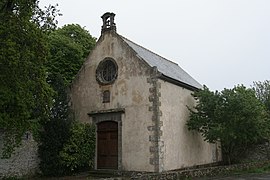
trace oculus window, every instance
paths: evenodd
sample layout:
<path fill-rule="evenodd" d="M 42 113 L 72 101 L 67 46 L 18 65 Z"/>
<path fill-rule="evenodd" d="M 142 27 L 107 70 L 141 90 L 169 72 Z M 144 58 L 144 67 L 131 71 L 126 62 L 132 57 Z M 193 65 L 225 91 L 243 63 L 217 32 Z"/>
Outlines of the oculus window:
<path fill-rule="evenodd" d="M 96 78 L 99 83 L 104 85 L 109 84 L 111 84 L 116 80 L 118 72 L 118 68 L 116 63 L 114 59 L 110 58 L 105 58 L 104 60 L 100 62 L 97 68 L 96 73 Z"/>

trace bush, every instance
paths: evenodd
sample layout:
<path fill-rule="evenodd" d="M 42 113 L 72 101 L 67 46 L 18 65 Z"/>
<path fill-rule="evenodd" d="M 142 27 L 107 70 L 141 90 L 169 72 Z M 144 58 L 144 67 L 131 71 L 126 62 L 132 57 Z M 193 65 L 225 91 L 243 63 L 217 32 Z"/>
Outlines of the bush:
<path fill-rule="evenodd" d="M 232 89 L 225 89 L 220 92 L 212 92 L 205 86 L 201 91 L 194 92 L 193 96 L 198 101 L 194 109 L 190 108 L 190 119 L 187 123 L 189 130 L 195 130 L 202 134 L 205 140 L 211 143 L 220 142 L 222 150 L 224 162 L 228 164 L 234 163 L 238 161 L 238 157 L 245 152 L 250 145 L 260 142 L 269 136 L 270 124 L 267 118 L 265 108 L 261 102 L 256 98 L 254 90 L 247 88 L 241 85 L 235 87 Z"/>
<path fill-rule="evenodd" d="M 39 146 L 40 168 L 41 171 L 43 175 L 48 176 L 60 176 L 66 174 L 65 168 L 61 163 L 61 158 L 59 155 L 59 153 L 63 148 L 64 143 L 68 141 L 70 135 L 69 128 L 70 130 L 70 125 L 71 124 L 66 121 L 62 120 L 56 120 L 56 119 L 48 122 L 43 126 L 44 130 L 41 133 L 40 139 L 41 143 Z"/>
<path fill-rule="evenodd" d="M 95 131 L 93 126 L 86 124 L 82 124 L 73 120 L 68 104 L 68 98 L 66 90 L 66 86 L 64 80 L 62 76 L 58 74 L 52 74 L 48 76 L 48 80 L 55 91 L 54 101 L 53 106 L 50 110 L 50 117 L 49 121 L 44 124 L 41 132 L 40 133 L 40 142 L 39 149 L 40 165 L 40 169 L 43 175 L 48 176 L 60 176 L 73 173 L 84 169 L 93 165 L 93 161 L 95 149 Z"/>
<path fill-rule="evenodd" d="M 60 153 L 61 161 L 62 159 L 62 164 L 66 167 L 69 172 L 75 172 L 86 169 L 87 168 L 92 168 L 94 164 L 95 146 L 95 127 L 88 124 L 83 124 L 76 122 L 72 125 L 72 126 L 70 131 L 71 135 L 69 139 L 64 145 L 63 149 Z"/>
<path fill-rule="evenodd" d="M 68 140 L 70 136 L 70 129 L 73 121 L 71 117 L 69 108 L 68 103 L 68 98 L 66 90 L 66 86 L 64 80 L 62 76 L 58 74 L 50 74 L 47 78 L 47 80 L 55 91 L 53 99 L 53 105 L 50 111 L 50 116 L 49 121 L 43 124 L 42 130 L 40 132 L 40 142 L 39 149 L 40 165 L 40 169 L 43 175 L 48 176 L 58 176 L 66 174 L 65 167 L 61 163 L 61 158 L 58 153 L 62 150 L 64 145 Z"/>
<path fill-rule="evenodd" d="M 55 120 L 47 123 L 44 127 L 44 132 L 41 137 L 42 144 L 39 147 L 39 153 L 41 161 L 40 166 L 43 175 L 48 176 L 60 176 L 70 174 L 84 170 L 93 167 L 94 163 L 95 147 L 95 130 L 94 126 L 88 124 L 84 124 L 77 122 L 72 122 L 71 124 L 66 121 L 60 120 Z"/>

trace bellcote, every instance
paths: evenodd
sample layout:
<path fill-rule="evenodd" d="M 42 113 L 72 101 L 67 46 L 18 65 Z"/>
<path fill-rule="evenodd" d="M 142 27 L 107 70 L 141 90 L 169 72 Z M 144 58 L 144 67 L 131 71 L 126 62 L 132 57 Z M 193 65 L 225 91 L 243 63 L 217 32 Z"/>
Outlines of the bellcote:
<path fill-rule="evenodd" d="M 114 13 L 106 12 L 106 13 L 101 16 L 101 17 L 103 21 L 102 29 L 101 32 L 104 33 L 106 31 L 115 31 L 116 33 L 116 26 L 114 22 L 115 13 L 114 15 Z"/>

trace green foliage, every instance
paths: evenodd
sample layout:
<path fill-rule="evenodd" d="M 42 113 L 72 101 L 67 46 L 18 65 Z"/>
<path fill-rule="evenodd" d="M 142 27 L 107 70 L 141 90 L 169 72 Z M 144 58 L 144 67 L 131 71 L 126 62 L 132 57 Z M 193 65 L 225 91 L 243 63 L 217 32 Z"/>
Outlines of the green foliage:
<path fill-rule="evenodd" d="M 70 172 L 75 172 L 81 169 L 84 169 L 88 167 L 93 167 L 94 163 L 95 147 L 95 127 L 88 124 L 81 124 L 77 122 L 75 123 L 74 123 L 71 129 L 71 136 L 68 141 L 69 142 L 66 142 L 61 152 L 60 153 L 60 157 L 62 158 L 62 162 Z"/>
<path fill-rule="evenodd" d="M 254 89 L 256 93 L 257 98 L 265 105 L 267 109 L 269 114 L 270 114 L 270 81 L 268 80 L 263 81 L 265 82 L 254 82 Z"/>
<path fill-rule="evenodd" d="M 39 148 L 39 155 L 41 160 L 40 164 L 40 168 L 43 175 L 48 176 L 60 176 L 68 174 L 72 174 L 93 166 L 94 165 L 95 145 L 95 127 L 88 124 L 82 124 L 77 122 L 65 121 L 61 119 L 55 119 L 46 123 L 41 139 L 42 143 Z"/>
<path fill-rule="evenodd" d="M 70 110 L 68 105 L 69 99 L 67 92 L 67 86 L 64 79 L 61 75 L 56 73 L 57 74 L 52 74 L 48 75 L 47 80 L 51 87 L 53 88 L 54 92 L 52 108 L 50 110 L 50 118 L 52 121 L 62 119 L 60 120 L 68 121 L 70 118 Z"/>
<path fill-rule="evenodd" d="M 96 43 L 96 38 L 92 37 L 89 32 L 77 24 L 70 24 L 66 25 L 61 28 L 57 29 L 56 34 L 60 35 L 67 38 L 71 41 L 76 44 L 81 48 L 83 52 L 83 56 L 81 57 L 86 58 L 89 54 L 90 52 L 94 47 Z"/>
<path fill-rule="evenodd" d="M 48 176 L 58 176 L 68 174 L 77 171 L 86 166 L 90 162 L 89 157 L 92 157 L 94 153 L 92 152 L 91 145 L 94 146 L 94 144 L 88 144 L 92 141 L 88 134 L 88 126 L 80 125 L 72 121 L 72 116 L 68 104 L 69 101 L 67 93 L 67 87 L 79 70 L 85 58 L 93 47 L 95 43 L 95 39 L 85 30 L 78 25 L 67 25 L 62 28 L 57 29 L 49 34 L 49 46 L 50 52 L 48 57 L 48 61 L 46 65 L 48 75 L 47 80 L 53 89 L 55 93 L 53 97 L 53 104 L 50 110 L 50 121 L 44 124 L 44 129 L 41 133 L 41 143 L 39 147 L 39 154 L 41 159 L 40 166 L 43 175 Z M 72 154 L 71 150 L 68 148 L 77 145 L 78 150 Z M 69 144 L 70 142 L 74 144 Z"/>
<path fill-rule="evenodd" d="M 87 151 L 85 145 L 78 154 L 85 158 L 83 160 L 76 157 L 80 161 L 69 161 L 72 156 L 69 151 L 68 146 L 68 142 L 73 142 L 76 132 L 73 128 L 68 105 L 68 98 L 66 90 L 67 86 L 75 76 L 82 64 L 84 59 L 95 45 L 95 39 L 85 30 L 78 25 L 68 25 L 56 30 L 55 17 L 60 14 L 56 7 L 51 5 L 44 10 L 40 9 L 37 0 L 26 1 L 24 0 L 2 0 L 0 3 L 0 93 L 0 129 L 5 132 L 3 157 L 10 157 L 15 147 L 19 146 L 23 134 L 29 130 L 35 133 L 40 132 L 40 136 L 39 155 L 41 159 L 40 166 L 41 171 L 46 175 L 60 175 L 70 172 L 70 167 L 74 170 L 79 168 L 85 166 L 83 161 L 93 154 L 91 150 Z M 86 126 L 83 132 L 90 133 Z M 59 152 L 63 155 L 69 159 L 63 159 Z M 87 157 L 86 152 L 90 152 Z M 87 137 L 90 136 L 80 134 Z M 85 140 L 86 144 L 89 142 Z"/>
<path fill-rule="evenodd" d="M 194 109 L 190 108 L 190 119 L 187 123 L 189 130 L 195 130 L 201 133 L 205 140 L 211 143 L 221 142 L 224 159 L 228 164 L 235 161 L 239 154 L 243 153 L 248 145 L 260 141 L 268 135 L 269 127 L 269 123 L 267 119 L 264 107 L 260 101 L 256 98 L 255 93 L 252 89 L 248 89 L 243 86 L 237 86 L 232 89 L 225 89 L 220 92 L 211 92 L 205 85 L 203 90 L 194 93 L 193 96 L 198 102 Z"/>
<path fill-rule="evenodd" d="M 63 145 L 67 142 L 70 136 L 70 129 L 72 121 L 69 115 L 68 99 L 66 91 L 66 87 L 65 83 L 63 79 L 58 73 L 53 76 L 48 76 L 48 80 L 50 84 L 53 88 L 55 92 L 53 99 L 54 99 L 52 108 L 50 110 L 50 120 L 43 124 L 43 128 L 40 133 L 39 158 L 40 156 L 40 169 L 44 175 L 49 176 L 57 176 L 66 174 L 66 169 L 61 163 L 61 158 L 58 153 L 63 149 Z"/>
<path fill-rule="evenodd" d="M 66 122 L 60 119 L 56 120 L 57 119 L 49 121 L 44 125 L 44 129 L 42 134 L 41 132 L 41 143 L 39 147 L 40 166 L 39 166 L 41 171 L 43 175 L 48 176 L 58 176 L 63 175 L 67 172 L 65 172 L 65 167 L 59 162 L 61 162 L 61 158 L 58 153 L 62 150 L 63 146 L 64 143 L 68 140 L 69 136 L 69 126 L 70 126 L 69 122 Z"/>
<path fill-rule="evenodd" d="M 79 26 L 80 25 L 70 24 L 56 30 L 52 33 L 49 36 L 50 51 L 50 55 L 48 59 L 47 68 L 50 73 L 58 73 L 62 75 L 68 85 L 70 83 L 81 67 L 85 59 L 93 48 L 95 44 L 96 39 L 91 36 L 88 31 Z"/>
<path fill-rule="evenodd" d="M 46 72 L 44 66 L 48 52 L 45 32 L 54 25 L 54 16 L 48 13 L 55 8 L 49 9 L 47 14 L 43 16 L 39 13 L 43 12 L 38 7 L 38 1 L 34 0 L 30 1 L 20 0 L 2 0 L 0 4 L 0 83 L 0 128 L 5 131 L 4 147 L 3 156 L 6 158 L 10 157 L 15 147 L 19 146 L 21 140 L 21 136 L 28 130 L 36 132 L 40 122 L 45 121 L 47 119 L 51 102 L 52 91 L 46 81 Z M 47 21 L 49 17 L 52 21 Z"/>

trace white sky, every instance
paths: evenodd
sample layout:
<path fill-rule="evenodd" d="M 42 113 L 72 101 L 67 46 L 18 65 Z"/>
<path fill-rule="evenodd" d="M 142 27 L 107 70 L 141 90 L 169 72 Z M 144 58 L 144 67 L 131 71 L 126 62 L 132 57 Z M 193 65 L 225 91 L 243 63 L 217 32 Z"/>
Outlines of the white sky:
<path fill-rule="evenodd" d="M 165 0 L 138 0 L 134 1 L 122 0 L 104 0 L 100 1 L 82 0 L 70 1 L 72 0 L 40 0 L 40 7 L 51 4 L 59 4 L 58 8 L 63 15 L 57 19 L 60 27 L 66 24 L 77 23 L 89 31 L 91 35 L 98 38 L 100 36 L 102 21 L 100 17 L 106 12 L 115 12 L 115 21 L 118 33 L 162 56 L 177 63 L 194 78 L 199 82 L 206 85 L 212 90 L 221 90 L 225 88 L 231 88 L 235 85 L 239 84 L 243 84 L 248 87 L 253 84 L 253 81 L 259 81 L 270 80 L 270 0 Z"/>

